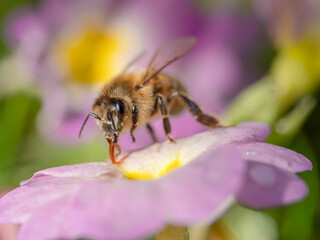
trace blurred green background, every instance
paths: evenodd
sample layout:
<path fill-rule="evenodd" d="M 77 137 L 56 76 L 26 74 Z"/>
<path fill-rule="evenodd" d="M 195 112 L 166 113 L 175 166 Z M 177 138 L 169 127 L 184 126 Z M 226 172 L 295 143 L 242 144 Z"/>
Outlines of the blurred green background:
<path fill-rule="evenodd" d="M 220 236 L 212 234 L 206 239 L 270 239 L 297 240 L 318 239 L 320 232 L 319 188 L 320 122 L 319 90 L 320 72 L 320 22 L 315 1 L 281 1 L 281 4 L 276 1 L 237 1 L 199 0 L 190 2 L 190 6 L 204 16 L 225 13 L 243 16 L 256 16 L 261 28 L 261 38 L 257 49 L 253 47 L 253 51 L 243 53 L 243 61 L 248 63 L 250 68 L 256 68 L 260 71 L 249 80 L 241 83 L 220 115 L 227 125 L 249 120 L 267 122 L 272 128 L 272 133 L 267 142 L 287 147 L 308 157 L 313 162 L 313 171 L 299 174 L 307 183 L 310 193 L 304 200 L 286 207 L 264 211 L 249 210 L 236 205 L 211 229 L 221 232 Z M 27 41 L 11 44 L 17 39 L 8 37 L 7 28 L 10 19 L 21 15 L 13 13 L 23 7 L 34 9 L 41 4 L 36 0 L 0 0 L 0 17 L 2 37 L 0 41 L 0 189 L 10 189 L 18 186 L 19 182 L 30 177 L 33 173 L 41 169 L 62 165 L 107 159 L 107 152 L 105 144 L 98 134 L 76 143 L 62 143 L 57 140 L 48 138 L 38 125 L 42 118 L 38 116 L 43 109 L 46 92 L 42 92 L 42 88 L 37 86 L 37 79 L 43 73 L 30 71 L 28 63 L 23 60 L 31 54 L 26 46 L 33 44 Z M 37 26 L 32 18 L 25 18 L 32 22 L 31 26 Z M 243 36 L 239 35 L 235 42 L 240 42 Z M 37 29 L 36 36 L 42 36 L 41 31 Z M 56 109 L 48 109 L 54 116 Z"/>

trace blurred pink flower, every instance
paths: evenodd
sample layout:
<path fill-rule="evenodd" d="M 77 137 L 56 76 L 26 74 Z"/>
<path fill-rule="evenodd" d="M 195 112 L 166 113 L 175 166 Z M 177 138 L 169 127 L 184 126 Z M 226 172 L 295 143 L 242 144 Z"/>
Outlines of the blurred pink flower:
<path fill-rule="evenodd" d="M 76 1 L 46 0 L 35 10 L 28 8 L 23 8 L 11 14 L 8 18 L 5 36 L 8 44 L 30 68 L 34 75 L 42 96 L 43 104 L 38 123 L 41 132 L 50 139 L 60 143 L 74 143 L 83 120 L 90 109 L 99 88 L 103 82 L 117 75 L 126 64 L 137 54 L 144 50 L 154 49 L 169 39 L 189 35 L 195 36 L 198 40 L 197 46 L 185 57 L 166 70 L 174 73 L 185 83 L 191 94 L 207 111 L 217 113 L 221 112 L 233 94 L 249 80 L 249 76 L 255 74 L 254 67 L 244 68 L 250 61 L 247 56 L 259 45 L 253 45 L 261 36 L 258 23 L 254 18 L 237 16 L 236 14 L 211 15 L 202 13 L 189 1 L 179 0 L 175 1 L 161 0 L 150 1 L 146 0 L 130 1 L 98 0 L 90 1 L 80 0 Z M 189 114 L 185 113 L 172 121 L 174 136 L 186 136 L 203 130 L 203 127 L 193 121 Z M 142 129 L 137 144 L 124 144 L 130 149 L 144 146 L 149 143 Z M 155 125 L 159 139 L 163 139 L 162 127 L 158 121 Z M 88 132 L 93 125 L 90 120 Z M 123 142 L 127 143 L 129 138 L 124 138 Z"/>
<path fill-rule="evenodd" d="M 274 0 L 267 1 L 261 0 L 253 0 L 252 3 L 257 16 L 264 21 L 271 38 L 279 48 L 285 44 L 291 43 L 297 41 L 302 37 L 312 30 L 317 26 L 320 19 L 318 13 L 320 9 L 319 1 L 307 0 L 284 0 L 280 1 Z"/>
<path fill-rule="evenodd" d="M 236 201 L 246 206 L 260 209 L 284 205 L 300 200 L 308 193 L 307 185 L 294 173 L 312 169 L 310 161 L 303 156 L 290 150 L 262 142 L 269 134 L 268 126 L 256 123 L 246 123 L 233 127 L 216 129 L 185 138 L 177 139 L 175 144 L 166 141 L 132 153 L 122 164 L 115 166 L 108 162 L 78 164 L 48 169 L 35 173 L 32 178 L 22 183 L 20 187 L 9 193 L 0 200 L 0 222 L 22 224 L 18 239 L 75 239 L 79 238 L 102 239 L 139 239 L 154 235 L 167 225 L 189 226 L 200 221 L 214 222 Z"/>

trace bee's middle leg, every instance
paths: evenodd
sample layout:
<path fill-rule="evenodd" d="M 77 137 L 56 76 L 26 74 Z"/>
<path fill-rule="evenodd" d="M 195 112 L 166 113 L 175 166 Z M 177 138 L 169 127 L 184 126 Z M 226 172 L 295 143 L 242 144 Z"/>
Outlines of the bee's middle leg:
<path fill-rule="evenodd" d="M 162 96 L 160 95 L 158 95 L 156 99 L 156 100 L 159 105 L 160 110 L 163 120 L 163 125 L 165 132 L 166 135 L 168 139 L 172 142 L 174 142 L 174 141 L 171 136 L 171 128 L 168 116 L 168 112 L 166 104 L 164 101 Z"/>
<path fill-rule="evenodd" d="M 150 124 L 146 124 L 146 126 L 151 136 L 154 143 L 158 142 L 157 141 L 157 139 L 153 129 L 151 125 Z"/>

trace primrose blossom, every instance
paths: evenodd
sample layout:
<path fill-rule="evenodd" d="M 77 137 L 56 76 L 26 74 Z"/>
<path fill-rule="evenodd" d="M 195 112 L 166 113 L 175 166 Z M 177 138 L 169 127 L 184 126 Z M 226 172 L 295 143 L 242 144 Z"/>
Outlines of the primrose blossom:
<path fill-rule="evenodd" d="M 151 236 L 164 229 L 167 225 L 186 226 L 201 222 L 213 223 L 236 201 L 248 207 L 262 209 L 289 204 L 301 200 L 308 192 L 306 184 L 295 173 L 312 169 L 312 164 L 304 156 L 285 148 L 263 142 L 270 132 L 266 125 L 257 123 L 244 123 L 237 126 L 211 130 L 189 137 L 177 139 L 175 144 L 168 141 L 154 144 L 146 148 L 131 152 L 126 160 L 121 165 L 114 165 L 109 161 L 65 166 L 43 170 L 35 173 L 31 179 L 22 182 L 20 186 L 0 199 L 0 223 L 21 224 L 18 239 L 77 239 L 81 238 L 98 239 L 141 239 Z"/>

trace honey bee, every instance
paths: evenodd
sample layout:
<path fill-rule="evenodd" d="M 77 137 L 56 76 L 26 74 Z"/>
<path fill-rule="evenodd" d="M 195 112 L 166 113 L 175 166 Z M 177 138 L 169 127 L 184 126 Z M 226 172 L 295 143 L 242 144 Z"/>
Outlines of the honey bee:
<path fill-rule="evenodd" d="M 90 115 L 95 118 L 96 122 L 109 144 L 109 150 L 110 158 L 113 164 L 120 164 L 127 156 L 116 162 L 116 158 L 121 152 L 121 148 L 117 143 L 120 133 L 130 130 L 132 141 L 135 142 L 134 132 L 136 128 L 141 126 L 146 125 L 154 141 L 157 141 L 149 122 L 160 115 L 163 120 L 163 126 L 165 134 L 170 141 L 174 142 L 171 136 L 171 128 L 168 116 L 173 114 L 177 114 L 186 108 L 197 121 L 206 127 L 213 128 L 219 126 L 218 118 L 205 114 L 199 107 L 188 95 L 185 89 L 179 80 L 172 76 L 160 72 L 167 66 L 178 59 L 189 51 L 195 44 L 196 40 L 192 37 L 185 37 L 172 40 L 159 47 L 145 70 L 138 72 L 120 75 L 109 82 L 104 86 L 99 96 L 95 101 L 92 108 L 92 112 L 89 113 L 84 122 L 79 133 L 79 137 Z M 115 150 L 119 151 L 115 156 Z"/>

